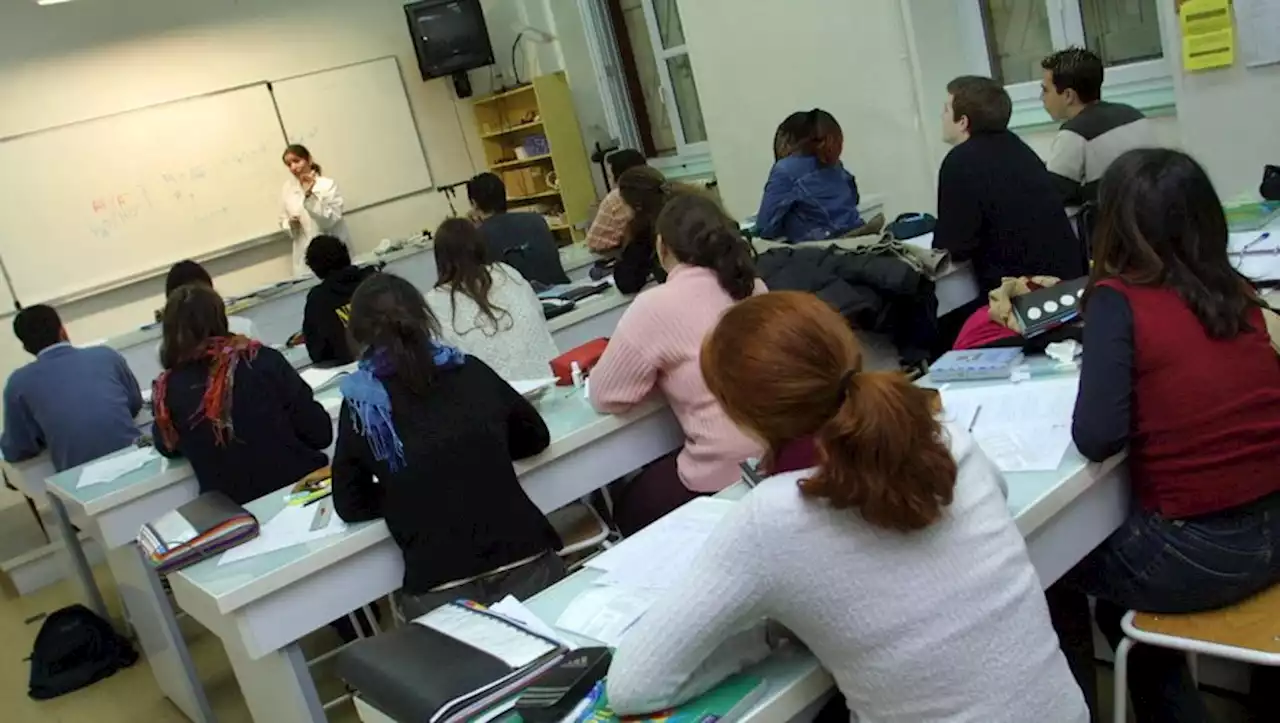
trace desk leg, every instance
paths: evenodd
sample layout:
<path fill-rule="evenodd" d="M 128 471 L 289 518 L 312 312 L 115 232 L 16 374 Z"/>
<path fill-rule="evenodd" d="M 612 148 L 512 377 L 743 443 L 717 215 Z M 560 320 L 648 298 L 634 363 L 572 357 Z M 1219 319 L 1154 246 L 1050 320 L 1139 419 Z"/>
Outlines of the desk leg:
<path fill-rule="evenodd" d="M 69 515 L 61 499 L 54 495 L 49 495 L 49 500 L 57 521 L 58 531 L 68 557 L 72 582 L 79 587 L 81 597 L 91 610 L 106 620 L 110 620 L 105 602 L 93 576 L 92 570 L 80 542 L 79 537 L 71 523 Z"/>
<path fill-rule="evenodd" d="M 141 550 L 135 545 L 126 545 L 107 552 L 108 563 L 118 586 L 128 620 L 136 633 L 139 644 L 160 690 L 194 723 L 214 723 L 214 716 L 177 623 L 176 616 L 157 575 L 143 558 Z"/>
<path fill-rule="evenodd" d="M 295 643 L 257 660 L 251 660 L 234 633 L 222 640 L 254 723 L 325 723 L 327 719 L 301 648 Z"/>

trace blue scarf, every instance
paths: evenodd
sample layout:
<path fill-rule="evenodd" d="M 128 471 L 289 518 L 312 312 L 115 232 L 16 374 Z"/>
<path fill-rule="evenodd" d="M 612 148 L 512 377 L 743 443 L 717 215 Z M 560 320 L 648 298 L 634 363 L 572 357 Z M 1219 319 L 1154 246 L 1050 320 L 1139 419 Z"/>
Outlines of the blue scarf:
<path fill-rule="evenodd" d="M 340 390 L 351 411 L 352 421 L 356 431 L 366 438 L 376 459 L 387 463 L 392 473 L 405 466 L 404 448 L 392 421 L 391 401 L 383 381 L 395 372 L 394 366 L 384 350 L 374 348 L 359 361 L 357 370 L 343 378 L 340 384 Z M 431 344 L 433 362 L 438 369 L 459 368 L 465 361 L 465 353 L 449 345 Z"/>

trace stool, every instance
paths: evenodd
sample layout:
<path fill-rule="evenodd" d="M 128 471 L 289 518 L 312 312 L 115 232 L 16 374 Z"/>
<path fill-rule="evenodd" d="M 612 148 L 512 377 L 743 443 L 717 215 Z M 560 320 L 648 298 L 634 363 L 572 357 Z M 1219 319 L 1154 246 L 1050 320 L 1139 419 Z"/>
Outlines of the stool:
<path fill-rule="evenodd" d="M 1135 643 L 1182 651 L 1192 656 L 1202 654 L 1258 665 L 1280 667 L 1280 584 L 1233 606 L 1201 613 L 1177 615 L 1161 615 L 1129 611 L 1122 620 L 1121 627 L 1125 636 L 1115 650 L 1113 720 L 1117 723 L 1124 723 L 1126 719 L 1128 653 Z"/>

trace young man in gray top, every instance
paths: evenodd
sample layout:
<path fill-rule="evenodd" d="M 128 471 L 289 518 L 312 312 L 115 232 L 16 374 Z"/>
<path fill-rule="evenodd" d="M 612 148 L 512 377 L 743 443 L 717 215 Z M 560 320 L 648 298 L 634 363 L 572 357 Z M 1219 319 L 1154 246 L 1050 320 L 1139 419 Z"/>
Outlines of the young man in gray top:
<path fill-rule="evenodd" d="M 1042 100 L 1045 109 L 1054 120 L 1064 122 L 1052 146 L 1048 167 L 1067 207 L 1078 207 L 1096 197 L 1097 183 L 1113 160 L 1129 150 L 1156 145 L 1152 128 L 1142 112 L 1130 106 L 1101 100 L 1104 71 L 1103 61 L 1091 51 L 1080 48 L 1067 48 L 1043 59 Z"/>
<path fill-rule="evenodd" d="M 57 312 L 49 306 L 39 305 L 23 308 L 13 320 L 14 333 L 36 360 L 11 373 L 4 390 L 4 426 L 0 444 L 5 460 L 12 463 L 30 459 L 49 449 L 55 471 L 63 471 L 130 446 L 140 436 L 133 420 L 144 404 L 138 383 L 123 357 L 113 349 L 103 346 L 80 348 L 72 346 Z"/>

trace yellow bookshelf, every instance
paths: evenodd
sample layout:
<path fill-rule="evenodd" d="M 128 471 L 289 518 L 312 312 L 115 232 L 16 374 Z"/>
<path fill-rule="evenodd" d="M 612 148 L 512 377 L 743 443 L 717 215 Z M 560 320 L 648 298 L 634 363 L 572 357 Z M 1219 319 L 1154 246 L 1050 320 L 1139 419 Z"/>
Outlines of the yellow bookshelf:
<path fill-rule="evenodd" d="M 574 227 L 589 220 L 590 209 L 597 199 L 588 156 L 584 147 L 566 76 L 562 71 L 537 77 L 529 84 L 476 99 L 473 103 L 473 111 L 484 150 L 486 168 L 504 179 L 508 192 L 508 202 L 511 207 L 543 212 L 561 244 L 568 244 L 583 234 Z M 538 135 L 546 136 L 549 153 L 525 153 L 525 140 Z"/>

